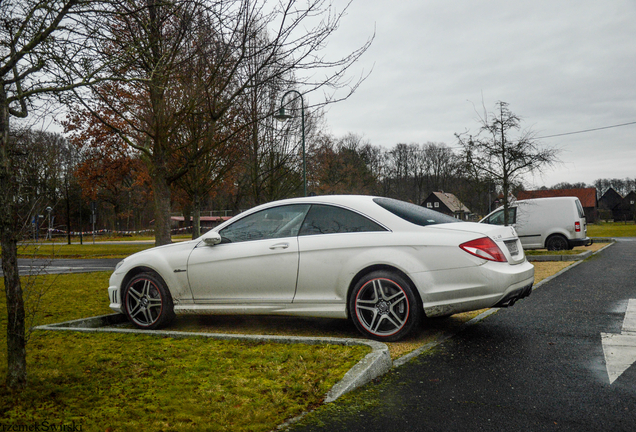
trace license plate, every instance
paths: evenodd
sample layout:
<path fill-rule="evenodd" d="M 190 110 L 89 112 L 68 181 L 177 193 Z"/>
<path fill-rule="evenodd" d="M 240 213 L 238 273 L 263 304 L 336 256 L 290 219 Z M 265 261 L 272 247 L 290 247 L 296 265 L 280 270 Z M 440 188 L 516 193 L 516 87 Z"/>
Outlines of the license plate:
<path fill-rule="evenodd" d="M 519 252 L 518 248 L 517 241 L 505 241 L 505 243 L 507 247 L 511 254 L 512 255 L 517 255 Z"/>

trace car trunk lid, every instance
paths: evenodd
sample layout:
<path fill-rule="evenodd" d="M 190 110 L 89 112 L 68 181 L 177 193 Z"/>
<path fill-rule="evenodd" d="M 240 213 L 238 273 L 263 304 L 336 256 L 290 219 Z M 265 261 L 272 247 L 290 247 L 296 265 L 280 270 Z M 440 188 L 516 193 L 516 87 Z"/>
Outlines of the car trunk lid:
<path fill-rule="evenodd" d="M 492 239 L 499 247 L 505 255 L 510 264 L 516 264 L 525 261 L 525 255 L 522 247 L 516 232 L 512 226 L 505 226 L 484 224 L 465 222 L 460 223 L 446 224 L 441 224 L 429 226 L 429 228 L 440 229 L 458 230 L 466 232 L 473 233 L 477 236 L 486 236 Z"/>

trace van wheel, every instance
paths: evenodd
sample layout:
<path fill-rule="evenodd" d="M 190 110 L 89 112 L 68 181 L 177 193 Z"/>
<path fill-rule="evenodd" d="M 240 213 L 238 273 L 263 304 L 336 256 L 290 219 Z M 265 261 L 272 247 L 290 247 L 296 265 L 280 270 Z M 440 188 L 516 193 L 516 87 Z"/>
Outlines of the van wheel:
<path fill-rule="evenodd" d="M 567 250 L 569 246 L 567 239 L 562 235 L 556 234 L 549 237 L 546 242 L 546 248 L 551 251 Z"/>

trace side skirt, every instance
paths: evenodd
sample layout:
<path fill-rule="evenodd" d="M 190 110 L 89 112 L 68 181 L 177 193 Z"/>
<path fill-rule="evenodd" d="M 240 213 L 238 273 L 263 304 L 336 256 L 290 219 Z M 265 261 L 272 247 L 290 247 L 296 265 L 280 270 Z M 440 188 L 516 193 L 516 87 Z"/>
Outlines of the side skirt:
<path fill-rule="evenodd" d="M 174 306 L 174 313 L 179 314 L 220 315 L 285 315 L 347 319 L 346 304 L 295 304 L 180 304 Z"/>

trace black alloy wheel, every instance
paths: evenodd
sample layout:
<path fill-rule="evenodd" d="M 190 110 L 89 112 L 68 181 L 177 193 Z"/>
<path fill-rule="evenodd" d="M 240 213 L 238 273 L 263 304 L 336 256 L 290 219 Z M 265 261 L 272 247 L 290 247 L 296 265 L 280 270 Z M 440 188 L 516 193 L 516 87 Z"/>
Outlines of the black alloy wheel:
<path fill-rule="evenodd" d="M 379 341 L 390 342 L 399 340 L 405 336 L 419 323 L 422 313 L 422 306 L 418 301 L 411 283 L 396 273 L 387 271 L 375 271 L 362 278 L 355 286 L 349 300 L 349 312 L 358 330 L 366 336 Z"/>
<path fill-rule="evenodd" d="M 129 320 L 137 327 L 143 329 L 156 329 L 164 327 L 171 322 L 174 317 L 173 301 L 167 287 L 163 281 L 158 275 L 148 272 L 144 272 L 135 276 L 128 282 L 124 291 L 124 306 L 125 312 Z"/>

